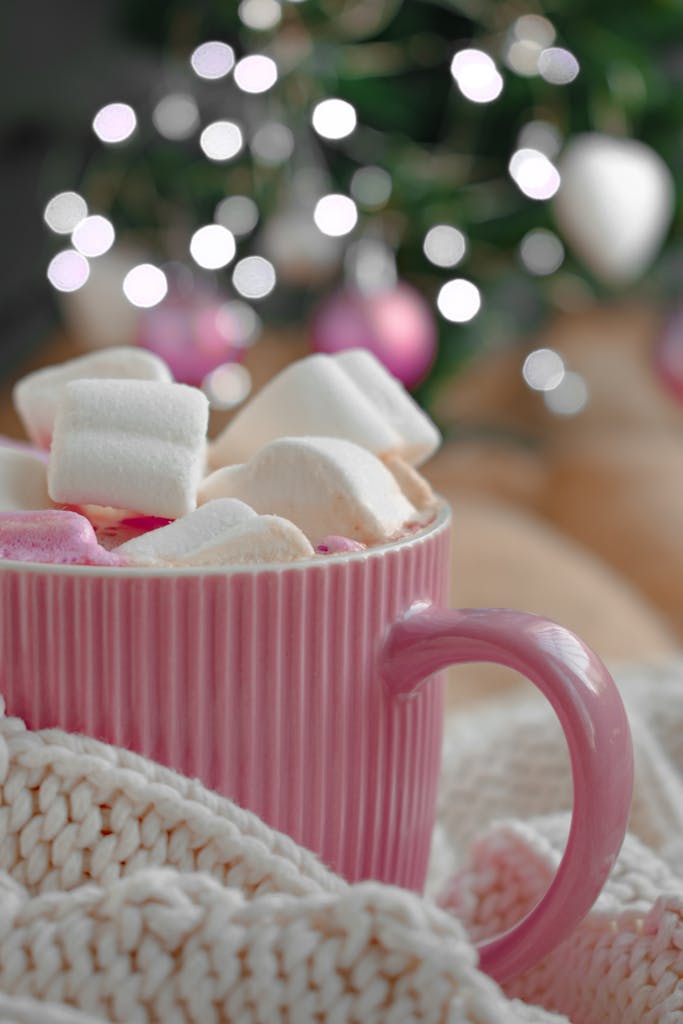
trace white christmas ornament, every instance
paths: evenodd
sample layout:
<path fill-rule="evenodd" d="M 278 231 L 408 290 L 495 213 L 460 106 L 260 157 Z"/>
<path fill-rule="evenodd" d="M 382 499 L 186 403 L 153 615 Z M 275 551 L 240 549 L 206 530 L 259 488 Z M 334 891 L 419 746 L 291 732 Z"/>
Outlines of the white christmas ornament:
<path fill-rule="evenodd" d="M 565 149 L 559 165 L 561 184 L 554 201 L 555 217 L 564 237 L 597 278 L 610 285 L 623 285 L 639 277 L 649 267 L 670 225 L 674 202 L 674 184 L 669 168 L 654 150 L 640 141 L 614 138 L 596 133 L 576 136 Z"/>

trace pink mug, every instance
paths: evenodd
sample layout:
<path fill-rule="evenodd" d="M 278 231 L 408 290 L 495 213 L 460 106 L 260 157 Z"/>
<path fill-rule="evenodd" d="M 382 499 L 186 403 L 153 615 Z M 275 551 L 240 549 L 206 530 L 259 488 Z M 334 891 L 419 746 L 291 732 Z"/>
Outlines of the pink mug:
<path fill-rule="evenodd" d="M 272 567 L 159 570 L 0 563 L 0 687 L 10 710 L 33 728 L 57 726 L 135 750 L 211 786 L 319 854 L 324 862 L 350 880 L 372 878 L 420 890 L 425 882 L 440 768 L 445 666 L 466 661 L 495 661 L 524 673 L 548 697 L 563 727 L 570 750 L 574 787 L 573 817 L 567 848 L 555 879 L 540 903 L 518 926 L 481 946 L 481 965 L 500 981 L 523 971 L 548 953 L 584 917 L 603 885 L 624 838 L 632 788 L 632 752 L 626 716 L 617 690 L 604 665 L 580 640 L 559 625 L 529 614 L 503 610 L 447 610 L 450 512 L 445 507 L 429 527 L 398 542 L 365 551 Z"/>

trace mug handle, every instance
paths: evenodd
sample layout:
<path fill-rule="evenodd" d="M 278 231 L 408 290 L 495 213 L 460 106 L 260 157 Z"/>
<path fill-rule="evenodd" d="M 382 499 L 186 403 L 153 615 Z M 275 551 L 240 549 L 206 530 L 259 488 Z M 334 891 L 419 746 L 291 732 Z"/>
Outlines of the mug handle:
<path fill-rule="evenodd" d="M 469 662 L 493 662 L 514 669 L 529 679 L 547 697 L 561 723 L 569 749 L 574 791 L 571 825 L 566 848 L 555 877 L 539 903 L 515 926 L 479 945 L 480 968 L 500 983 L 520 975 L 545 957 L 578 925 L 597 899 L 615 861 L 625 835 L 633 787 L 633 753 L 627 717 L 617 687 L 602 661 L 573 633 L 550 620 L 529 613 L 503 609 L 445 610 L 420 602 L 390 628 L 380 655 L 380 671 L 390 695 L 403 700 L 417 695 L 431 675 L 451 665 Z"/>

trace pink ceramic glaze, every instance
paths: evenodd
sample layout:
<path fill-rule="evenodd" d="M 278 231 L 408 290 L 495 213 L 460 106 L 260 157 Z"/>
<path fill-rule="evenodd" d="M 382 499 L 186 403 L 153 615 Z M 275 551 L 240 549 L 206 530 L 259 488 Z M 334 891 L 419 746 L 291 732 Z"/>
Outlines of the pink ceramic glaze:
<path fill-rule="evenodd" d="M 514 611 L 447 611 L 449 514 L 445 509 L 432 526 L 396 544 L 281 566 L 216 571 L 101 568 L 0 563 L 0 687 L 10 710 L 34 728 L 58 726 L 128 747 L 204 781 L 319 854 L 323 861 L 350 880 L 372 878 L 420 890 L 424 883 L 434 820 L 441 751 L 444 683 L 439 671 L 452 662 L 495 660 L 525 673 L 550 699 L 566 733 L 572 757 L 575 792 L 574 820 L 565 859 L 543 903 L 516 928 L 482 947 L 483 964 L 497 979 L 517 974 L 549 952 L 584 915 L 605 880 L 624 836 L 632 782 L 631 744 L 621 700 L 604 666 L 575 636 L 553 623 Z"/>

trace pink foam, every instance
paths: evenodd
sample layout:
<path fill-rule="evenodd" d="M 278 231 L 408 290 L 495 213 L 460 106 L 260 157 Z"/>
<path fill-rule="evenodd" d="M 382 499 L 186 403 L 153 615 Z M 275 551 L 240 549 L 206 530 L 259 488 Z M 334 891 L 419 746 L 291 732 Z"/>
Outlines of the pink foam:
<path fill-rule="evenodd" d="M 330 535 L 321 539 L 315 547 L 316 552 L 323 554 L 334 554 L 364 550 L 366 545 L 347 537 L 335 535 Z"/>
<path fill-rule="evenodd" d="M 26 562 L 60 564 L 101 565 L 124 565 L 124 560 L 100 546 L 93 528 L 87 518 L 75 512 L 64 510 L 46 510 L 38 511 L 0 513 L 0 558 Z"/>

